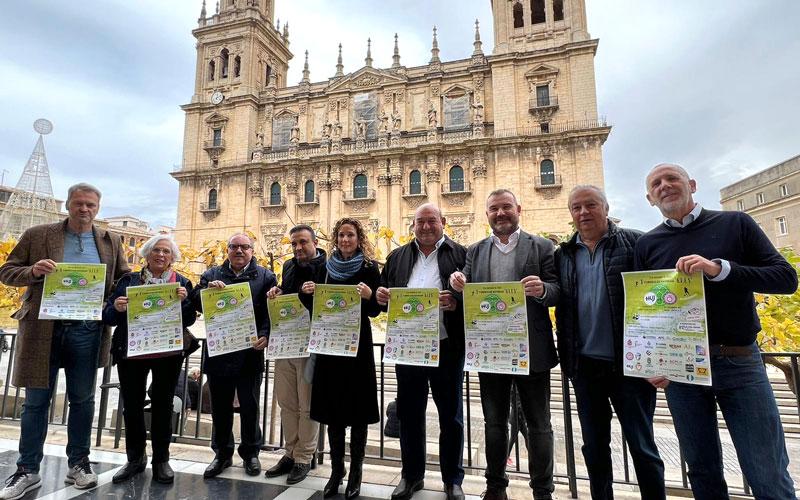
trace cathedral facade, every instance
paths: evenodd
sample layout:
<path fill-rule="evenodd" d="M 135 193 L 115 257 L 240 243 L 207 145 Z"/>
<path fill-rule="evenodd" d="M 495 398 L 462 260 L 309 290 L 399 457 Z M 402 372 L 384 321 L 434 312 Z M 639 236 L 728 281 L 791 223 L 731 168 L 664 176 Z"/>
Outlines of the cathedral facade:
<path fill-rule="evenodd" d="M 224 239 L 235 231 L 251 230 L 268 249 L 275 249 L 293 224 L 306 223 L 327 233 L 337 219 L 346 215 L 361 220 L 371 232 L 385 226 L 402 235 L 407 232 L 417 206 L 429 201 L 440 206 L 456 239 L 466 244 L 487 236 L 485 202 L 487 194 L 498 187 L 514 190 L 522 207 L 521 226 L 525 231 L 563 234 L 570 231 L 567 197 L 572 186 L 588 183 L 603 186 L 602 146 L 611 130 L 597 114 L 594 61 L 598 43 L 587 31 L 585 0 L 492 0 L 494 51 L 484 54 L 477 20 L 471 58 L 442 62 L 434 27 L 429 64 L 415 67 L 402 66 L 396 36 L 392 67 L 374 68 L 369 43 L 363 68 L 344 74 L 340 53 L 335 73 L 325 81 L 311 81 L 307 58 L 301 82 L 291 87 L 286 80 L 291 53 L 288 28 L 274 25 L 274 0 L 223 0 L 210 16 L 204 6 L 193 34 L 197 40 L 196 84 L 191 103 L 183 106 L 186 116 L 182 169 L 171 174 L 180 182 L 176 237 L 179 243 L 199 247 L 208 240 Z"/>

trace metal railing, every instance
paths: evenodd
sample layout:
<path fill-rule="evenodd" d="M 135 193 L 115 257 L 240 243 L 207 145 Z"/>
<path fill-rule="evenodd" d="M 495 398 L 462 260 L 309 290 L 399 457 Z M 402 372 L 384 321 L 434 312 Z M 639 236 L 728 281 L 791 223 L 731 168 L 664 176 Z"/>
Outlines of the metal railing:
<path fill-rule="evenodd" d="M 220 204 L 219 202 L 212 204 L 210 204 L 206 202 L 201 202 L 200 205 L 200 211 L 203 212 L 219 212 L 220 210 Z"/>
<path fill-rule="evenodd" d="M 539 109 L 551 107 L 558 107 L 558 96 L 550 96 L 548 97 L 531 97 L 529 100 L 529 109 Z"/>
<path fill-rule="evenodd" d="M 577 481 L 588 481 L 588 476 L 578 473 L 574 428 L 572 423 L 577 414 L 572 402 L 573 394 L 566 376 L 554 369 L 553 375 L 560 383 L 552 383 L 552 404 L 557 407 L 557 399 L 561 397 L 562 409 L 552 408 L 552 420 L 555 425 L 560 414 L 563 425 L 563 435 L 557 436 L 557 442 L 563 438 L 565 459 L 564 470 L 556 470 L 554 476 L 555 482 L 568 485 L 573 498 L 577 498 Z M 119 447 L 122 436 L 121 423 L 123 404 L 118 394 L 119 384 L 112 380 L 112 367 L 105 366 L 99 386 L 99 405 L 96 415 L 96 446 L 100 446 L 102 434 L 113 432 L 115 448 Z M 380 418 L 378 430 L 372 425 L 371 438 L 378 432 L 377 446 L 371 445 L 366 456 L 369 462 L 400 466 L 400 457 L 388 453 L 383 431 L 386 417 L 387 394 L 397 393 L 383 360 L 384 343 L 374 343 L 373 348 L 376 358 L 376 376 L 379 390 Z M 267 360 L 262 386 L 260 423 L 264 431 L 262 449 L 268 450 L 282 448 L 283 440 L 273 388 L 273 364 Z M 21 389 L 10 385 L 13 368 L 13 356 L 17 334 L 0 331 L 0 368 L 5 363 L 5 377 L 0 404 L 0 420 L 19 420 Z M 464 469 L 476 475 L 486 469 L 473 458 L 480 447 L 476 443 L 474 426 L 479 425 L 483 418 L 474 414 L 472 405 L 479 396 L 477 377 L 469 372 L 464 372 L 465 450 Z M 207 446 L 210 442 L 210 414 L 202 413 L 204 393 L 201 389 L 197 397 L 197 409 L 180 413 L 177 433 L 172 434 L 175 442 Z M 60 395 L 56 389 L 51 400 L 49 424 L 66 426 L 68 411 L 68 403 L 65 396 L 63 403 L 57 404 Z M 627 447 L 623 439 L 621 456 L 613 456 L 614 463 L 622 462 L 624 474 L 614 481 L 621 485 L 636 486 Z M 788 358 L 788 365 L 796 387 L 800 387 L 800 353 L 762 353 L 763 358 Z M 675 492 L 689 492 L 689 483 L 685 464 L 681 456 L 679 480 L 667 480 L 668 489 Z M 527 477 L 527 472 L 520 467 L 520 450 L 518 436 L 514 436 L 515 461 L 508 473 L 519 479 Z M 188 372 L 189 367 L 199 363 L 201 383 L 204 378 L 204 368 L 199 349 L 194 355 L 184 360 L 184 370 Z M 800 425 L 800 395 L 794 394 L 793 414 L 784 417 L 784 426 L 787 419 L 794 419 Z M 325 433 L 322 425 L 316 458 L 320 464 L 328 452 L 325 448 Z M 730 493 L 738 495 L 750 495 L 749 487 L 744 480 L 740 486 L 729 483 Z M 116 422 L 110 420 L 108 413 L 112 395 L 116 395 Z M 427 464 L 430 469 L 438 469 L 438 461 L 429 460 Z M 184 384 L 184 397 L 188 400 L 188 376 Z M 517 418 L 517 411 L 510 411 L 512 420 Z M 202 424 L 206 424 L 208 432 L 201 432 Z M 512 409 L 517 406 L 512 398 Z M 725 423 L 719 415 L 721 425 Z"/>
<path fill-rule="evenodd" d="M 557 188 L 562 186 L 562 179 L 560 174 L 551 174 L 549 175 L 541 175 L 535 176 L 535 189 Z"/>

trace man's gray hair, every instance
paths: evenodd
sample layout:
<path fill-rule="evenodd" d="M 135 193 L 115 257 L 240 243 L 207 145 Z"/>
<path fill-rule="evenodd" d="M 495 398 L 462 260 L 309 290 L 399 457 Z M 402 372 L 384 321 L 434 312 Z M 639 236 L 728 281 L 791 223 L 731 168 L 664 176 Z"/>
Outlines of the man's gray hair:
<path fill-rule="evenodd" d="M 605 192 L 599 187 L 594 185 L 588 184 L 584 184 L 582 185 L 576 185 L 570 192 L 568 198 L 568 209 L 571 208 L 571 202 L 574 194 L 578 192 L 578 191 L 589 190 L 593 191 L 597 194 L 604 204 L 606 210 L 608 211 L 610 207 Z"/>
<path fill-rule="evenodd" d="M 146 259 L 152 251 L 156 244 L 161 241 L 167 241 L 170 246 L 172 259 L 171 264 L 181 260 L 182 256 L 179 248 L 172 237 L 166 234 L 157 234 L 146 241 L 139 250 L 139 254 L 141 257 Z"/>
<path fill-rule="evenodd" d="M 487 197 L 487 203 L 489 198 L 506 194 L 509 194 L 514 200 L 515 204 L 519 204 L 516 196 L 513 192 L 508 189 L 504 188 L 498 188 L 500 189 L 496 189 L 489 193 Z"/>
<path fill-rule="evenodd" d="M 691 180 L 691 177 L 687 171 L 681 166 L 677 164 L 671 163 L 665 162 L 667 163 L 661 163 L 656 165 L 651 168 L 646 177 L 646 189 L 650 190 L 649 189 L 648 181 L 651 174 L 657 169 L 663 167 L 669 167 L 675 170 L 683 177 L 687 180 Z"/>
<path fill-rule="evenodd" d="M 248 234 L 240 232 L 234 234 L 230 236 L 227 242 L 228 245 L 230 245 L 232 240 L 237 237 L 242 236 L 248 239 L 252 248 L 253 246 L 254 248 L 255 242 Z"/>
<path fill-rule="evenodd" d="M 65 206 L 69 209 L 69 203 L 74 193 L 79 191 L 86 192 L 91 192 L 97 195 L 99 201 L 102 195 L 99 189 L 92 185 L 87 183 L 82 182 L 73 185 L 68 188 L 67 201 L 66 199 Z"/>

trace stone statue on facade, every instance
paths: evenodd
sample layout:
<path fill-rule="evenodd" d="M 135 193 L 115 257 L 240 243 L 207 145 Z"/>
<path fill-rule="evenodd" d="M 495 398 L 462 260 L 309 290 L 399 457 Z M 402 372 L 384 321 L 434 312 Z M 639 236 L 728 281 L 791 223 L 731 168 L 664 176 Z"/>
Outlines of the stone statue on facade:
<path fill-rule="evenodd" d="M 366 122 L 362 120 L 358 120 L 357 122 L 356 120 L 356 139 L 359 140 L 364 140 L 366 136 Z"/>
<path fill-rule="evenodd" d="M 473 122 L 476 124 L 483 124 L 483 106 L 480 102 L 476 102 L 476 103 L 472 105 L 473 111 Z"/>
<path fill-rule="evenodd" d="M 291 130 L 290 137 L 290 144 L 296 148 L 299 144 L 300 140 L 300 136 L 299 117 L 297 117 Z"/>
<path fill-rule="evenodd" d="M 389 129 L 388 127 L 389 117 L 386 112 L 387 111 L 383 111 L 381 114 L 380 119 L 380 128 L 379 130 L 382 135 L 388 133 Z"/>
<path fill-rule="evenodd" d="M 434 129 L 438 127 L 437 112 L 435 105 L 431 102 L 428 112 L 428 124 L 429 128 Z"/>
<path fill-rule="evenodd" d="M 256 141 L 256 148 L 262 148 L 264 144 L 264 137 L 263 126 L 259 125 L 256 135 L 257 140 Z"/>
<path fill-rule="evenodd" d="M 401 118 L 400 114 L 396 109 L 392 114 L 392 120 L 393 124 L 392 129 L 393 133 L 399 133 L 399 132 L 401 128 Z"/>

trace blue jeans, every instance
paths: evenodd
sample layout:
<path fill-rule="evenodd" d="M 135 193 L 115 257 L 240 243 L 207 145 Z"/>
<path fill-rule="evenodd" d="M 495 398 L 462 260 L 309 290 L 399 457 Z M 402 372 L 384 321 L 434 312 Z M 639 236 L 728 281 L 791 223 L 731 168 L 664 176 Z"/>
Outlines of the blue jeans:
<path fill-rule="evenodd" d="M 717 423 L 716 405 L 718 404 L 729 430 L 741 468 L 756 499 L 796 499 L 792 480 L 788 472 L 788 460 L 783 431 L 774 396 L 757 346 L 753 343 L 752 354 L 745 356 L 711 356 L 711 367 L 713 386 L 709 387 L 672 382 L 666 389 L 667 401 L 672 414 L 681 449 L 688 466 L 688 474 L 694 496 L 698 499 L 729 499 L 727 485 L 724 478 L 721 447 Z"/>
<path fill-rule="evenodd" d="M 554 490 L 553 476 L 554 458 L 554 438 L 550 418 L 550 370 L 543 372 L 532 372 L 528 375 L 515 375 L 479 373 L 481 401 L 485 423 L 486 470 L 485 475 L 488 489 L 494 491 L 504 491 L 508 485 L 508 477 L 505 471 L 508 455 L 508 426 L 512 383 L 516 386 L 528 429 L 530 485 L 533 491 L 534 499 L 550 499 Z"/>
<path fill-rule="evenodd" d="M 440 431 L 439 438 L 439 460 L 443 483 L 447 485 L 462 485 L 464 474 L 463 463 L 464 428 L 463 417 L 463 393 L 462 389 L 464 358 L 464 351 L 454 352 L 448 338 L 441 342 L 441 357 L 438 367 L 423 367 L 397 364 L 395 368 L 397 379 L 397 413 L 401 429 L 400 436 L 402 467 L 402 476 L 411 482 L 424 478 L 426 458 L 426 409 L 428 401 L 429 386 L 438 411 Z"/>
<path fill-rule="evenodd" d="M 659 455 L 653 432 L 653 418 L 656 402 L 656 389 L 644 379 L 623 376 L 614 370 L 614 363 L 580 356 L 577 372 L 572 381 L 575 392 L 578 413 L 581 424 L 583 443 L 582 450 L 588 471 L 592 500 L 613 499 L 613 471 L 610 444 L 611 434 L 612 404 L 631 454 L 642 498 L 650 500 L 666 499 L 664 476 L 664 465 Z"/>
<path fill-rule="evenodd" d="M 27 388 L 21 419 L 21 431 L 17 466 L 38 474 L 48 427 L 48 412 L 59 368 L 63 367 L 65 372 L 67 396 L 69 403 L 69 412 L 67 425 L 68 441 L 66 450 L 69 466 L 73 466 L 89 456 L 94 408 L 94 398 L 98 359 L 103 327 L 99 321 L 87 321 L 63 322 L 55 321 L 53 332 L 49 363 L 49 389 Z"/>

